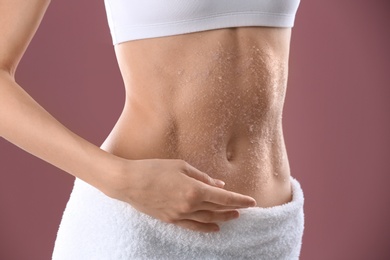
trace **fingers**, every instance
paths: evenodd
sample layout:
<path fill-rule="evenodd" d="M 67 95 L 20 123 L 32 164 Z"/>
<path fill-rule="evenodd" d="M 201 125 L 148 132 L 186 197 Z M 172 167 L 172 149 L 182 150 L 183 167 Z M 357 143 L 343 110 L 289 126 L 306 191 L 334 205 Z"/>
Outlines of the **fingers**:
<path fill-rule="evenodd" d="M 221 211 L 213 211 L 204 210 L 200 211 L 197 211 L 191 214 L 189 217 L 192 220 L 203 223 L 210 223 L 223 222 L 235 219 L 239 217 L 239 213 L 237 210 Z"/>
<path fill-rule="evenodd" d="M 221 188 L 223 188 L 225 186 L 225 182 L 224 182 L 221 180 L 217 179 L 213 179 L 216 187 Z"/>
<path fill-rule="evenodd" d="M 229 206 L 217 204 L 209 202 L 204 202 L 200 204 L 194 209 L 199 211 L 202 210 L 209 210 L 213 211 L 218 210 L 233 210 L 237 209 L 248 208 L 248 206 Z"/>
<path fill-rule="evenodd" d="M 206 202 L 210 202 L 221 206 L 233 207 L 238 208 L 243 208 L 252 207 L 256 206 L 256 201 L 252 198 L 251 197 L 236 193 L 217 188 L 211 187 L 210 187 L 203 193 L 204 197 L 204 201 Z"/>
<path fill-rule="evenodd" d="M 179 220 L 175 224 L 184 228 L 189 229 L 194 231 L 205 232 L 215 232 L 219 231 L 219 226 L 214 222 L 222 222 L 231 220 L 239 217 L 239 213 L 235 209 L 230 211 L 199 211 L 195 212 L 188 216 L 188 219 Z"/>
<path fill-rule="evenodd" d="M 181 202 L 176 204 L 176 206 L 179 210 L 180 214 L 186 215 L 193 213 L 197 211 L 210 211 L 233 210 L 243 208 L 253 207 L 256 206 L 256 201 L 252 198 L 248 196 L 229 191 L 224 190 L 219 188 L 213 187 L 199 183 L 198 185 L 192 188 L 187 189 L 185 193 L 183 193 L 182 200 Z"/>
<path fill-rule="evenodd" d="M 202 172 L 190 165 L 191 164 L 186 163 L 184 169 L 184 173 L 189 177 L 197 180 L 208 185 L 201 184 L 197 187 L 193 189 L 188 192 L 187 200 L 189 203 L 187 208 L 192 208 L 192 212 L 202 210 L 222 210 L 243 208 L 252 207 L 256 206 L 256 202 L 253 198 L 241 194 L 228 191 L 221 189 L 225 185 L 222 181 L 212 178 L 207 174 Z M 209 185 L 214 186 L 214 187 L 207 186 Z"/>
<path fill-rule="evenodd" d="M 181 220 L 175 223 L 177 225 L 183 228 L 195 231 L 202 232 L 216 232 L 220 230 L 218 225 L 214 223 L 202 223 L 191 220 L 186 220 Z"/>
<path fill-rule="evenodd" d="M 214 186 L 221 188 L 223 188 L 225 184 L 222 180 L 214 179 L 205 173 L 200 171 L 194 167 L 189 164 L 185 165 L 187 166 L 186 170 L 184 173 L 188 176 L 193 178 L 206 184 Z"/>

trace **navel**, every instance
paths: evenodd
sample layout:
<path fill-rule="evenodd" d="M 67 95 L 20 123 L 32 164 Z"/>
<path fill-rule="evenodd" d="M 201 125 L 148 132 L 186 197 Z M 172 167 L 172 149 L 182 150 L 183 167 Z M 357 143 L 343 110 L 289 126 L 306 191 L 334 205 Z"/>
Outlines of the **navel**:
<path fill-rule="evenodd" d="M 226 157 L 227 161 L 231 162 L 233 161 L 235 156 L 234 147 L 234 142 L 233 138 L 230 138 L 228 142 L 227 141 L 226 150 Z"/>

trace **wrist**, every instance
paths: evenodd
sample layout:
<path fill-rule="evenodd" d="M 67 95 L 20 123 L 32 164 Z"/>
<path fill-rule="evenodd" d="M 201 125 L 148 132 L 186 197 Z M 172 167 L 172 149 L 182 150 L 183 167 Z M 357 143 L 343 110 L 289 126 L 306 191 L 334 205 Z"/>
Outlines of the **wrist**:
<path fill-rule="evenodd" d="M 106 155 L 104 160 L 102 160 L 98 167 L 96 175 L 92 185 L 97 188 L 108 196 L 119 199 L 121 199 L 120 197 L 121 191 L 125 189 L 129 189 L 129 176 L 132 172 L 133 161 L 111 154 L 107 152 L 103 151 Z"/>

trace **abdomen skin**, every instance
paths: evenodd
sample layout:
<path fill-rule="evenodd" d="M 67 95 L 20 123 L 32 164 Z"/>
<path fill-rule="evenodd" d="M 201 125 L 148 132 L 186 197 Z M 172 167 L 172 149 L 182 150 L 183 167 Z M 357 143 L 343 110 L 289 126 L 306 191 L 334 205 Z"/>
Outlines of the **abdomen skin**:
<path fill-rule="evenodd" d="M 182 159 L 213 177 L 226 181 L 226 189 L 249 195 L 255 198 L 259 206 L 266 207 L 282 204 L 291 200 L 290 171 L 282 132 L 282 114 L 287 84 L 290 29 L 256 27 L 244 28 L 224 29 L 181 35 L 127 42 L 116 46 L 116 52 L 126 88 L 126 103 L 122 114 L 117 124 L 103 145 L 103 149 L 120 156 L 131 159 L 156 158 L 177 158 Z"/>

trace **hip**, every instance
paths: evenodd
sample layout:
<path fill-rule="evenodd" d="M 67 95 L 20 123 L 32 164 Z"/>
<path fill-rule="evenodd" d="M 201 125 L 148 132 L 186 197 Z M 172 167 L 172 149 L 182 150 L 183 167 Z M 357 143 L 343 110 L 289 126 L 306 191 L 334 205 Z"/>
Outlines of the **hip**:
<path fill-rule="evenodd" d="M 183 127 L 177 127 L 183 121 L 176 121 L 165 114 L 150 117 L 140 112 L 127 112 L 123 114 L 111 133 L 100 148 L 120 157 L 132 160 L 153 159 L 181 159 L 213 178 L 222 180 L 226 183 L 225 189 L 253 197 L 259 206 L 268 207 L 282 204 L 291 200 L 290 174 L 289 164 L 283 138 L 281 127 L 271 131 L 264 126 L 258 130 L 249 129 L 243 124 L 228 126 L 219 125 L 207 128 L 207 124 L 192 122 Z"/>
<path fill-rule="evenodd" d="M 74 188 L 64 214 L 57 237 L 53 259 L 180 259 L 299 259 L 304 224 L 303 213 L 303 193 L 297 180 L 291 179 L 292 189 L 292 200 L 286 204 L 269 208 L 250 208 L 240 210 L 240 218 L 220 224 L 221 230 L 217 233 L 208 234 L 185 230 L 174 225 L 161 222 L 137 211 L 125 203 L 108 197 L 93 187 L 76 178 Z"/>

